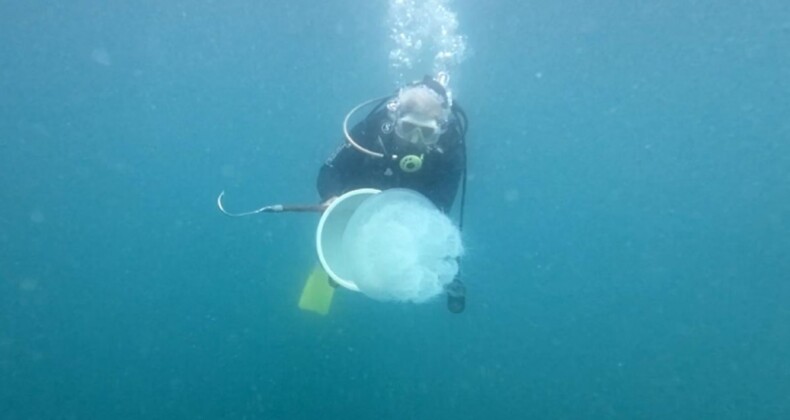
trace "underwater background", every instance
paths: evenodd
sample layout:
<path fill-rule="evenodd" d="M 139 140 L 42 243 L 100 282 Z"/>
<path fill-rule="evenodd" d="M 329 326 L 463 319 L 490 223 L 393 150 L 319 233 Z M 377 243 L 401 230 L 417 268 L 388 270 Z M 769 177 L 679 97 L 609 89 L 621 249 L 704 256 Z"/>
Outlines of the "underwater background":
<path fill-rule="evenodd" d="M 467 286 L 467 309 L 461 316 L 447 312 L 443 297 L 425 305 L 381 303 L 341 289 L 336 293 L 331 313 L 324 317 L 296 308 L 303 282 L 316 262 L 314 240 L 316 214 L 266 214 L 245 218 L 226 218 L 214 204 L 223 189 L 227 207 L 241 211 L 275 203 L 316 203 L 315 180 L 319 166 L 341 142 L 341 120 L 356 103 L 393 92 L 386 1 L 56 1 L 0 1 L 0 372 L 0 419 L 195 419 L 390 418 L 394 419 L 583 418 L 790 419 L 790 4 L 786 1 L 456 1 L 449 3 L 469 44 L 468 56 L 452 73 L 453 94 L 469 115 L 469 175 L 465 209 L 463 277 Z"/>

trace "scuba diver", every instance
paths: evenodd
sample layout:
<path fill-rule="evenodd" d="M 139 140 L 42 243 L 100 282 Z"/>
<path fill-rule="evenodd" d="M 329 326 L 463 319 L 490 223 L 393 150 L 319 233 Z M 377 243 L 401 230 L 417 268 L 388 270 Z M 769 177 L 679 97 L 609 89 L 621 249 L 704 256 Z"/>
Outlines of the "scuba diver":
<path fill-rule="evenodd" d="M 382 190 L 392 188 L 409 188 L 429 198 L 445 214 L 449 214 L 461 182 L 461 196 L 459 229 L 462 228 L 466 175 L 466 156 L 465 137 L 467 130 L 467 118 L 460 106 L 452 100 L 446 89 L 447 74 L 440 74 L 437 79 L 427 76 L 422 80 L 402 87 L 395 95 L 365 102 L 350 111 L 346 117 L 343 126 L 346 142 L 321 166 L 317 180 L 317 189 L 325 207 L 343 193 L 360 188 L 374 188 Z M 448 309 L 455 314 L 465 309 L 465 289 L 459 274 L 446 288 Z M 360 107 L 379 101 L 363 121 L 348 130 L 348 120 Z"/>

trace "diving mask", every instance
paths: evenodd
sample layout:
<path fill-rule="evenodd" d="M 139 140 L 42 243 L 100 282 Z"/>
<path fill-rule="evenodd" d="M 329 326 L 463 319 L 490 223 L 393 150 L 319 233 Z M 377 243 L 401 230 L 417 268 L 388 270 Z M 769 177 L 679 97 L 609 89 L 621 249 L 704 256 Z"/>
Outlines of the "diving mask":
<path fill-rule="evenodd" d="M 428 146 L 436 144 L 442 132 L 442 127 L 433 119 L 422 120 L 406 115 L 397 120 L 395 126 L 395 132 L 398 137 L 413 144 L 422 144 Z"/>

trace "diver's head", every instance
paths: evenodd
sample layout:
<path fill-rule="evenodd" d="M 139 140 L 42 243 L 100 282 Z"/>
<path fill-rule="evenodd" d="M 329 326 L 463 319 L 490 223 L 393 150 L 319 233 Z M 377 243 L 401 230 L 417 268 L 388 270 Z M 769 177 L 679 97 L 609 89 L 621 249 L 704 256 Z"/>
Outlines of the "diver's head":
<path fill-rule="evenodd" d="M 406 86 L 400 90 L 390 109 L 394 122 L 394 130 L 397 137 L 405 142 L 425 147 L 434 146 L 438 141 L 440 135 L 444 132 L 450 111 L 449 101 L 442 85 L 427 77 L 421 82 Z"/>

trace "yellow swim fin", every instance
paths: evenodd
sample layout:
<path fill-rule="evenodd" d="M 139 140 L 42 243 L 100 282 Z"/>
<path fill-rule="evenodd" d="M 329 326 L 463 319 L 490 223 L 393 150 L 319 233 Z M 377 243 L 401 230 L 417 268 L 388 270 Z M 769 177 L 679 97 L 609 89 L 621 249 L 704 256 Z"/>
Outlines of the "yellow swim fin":
<path fill-rule="evenodd" d="M 321 315 L 327 315 L 330 309 L 334 292 L 334 288 L 330 284 L 328 276 L 320 263 L 317 264 L 308 277 L 302 291 L 298 305 L 300 309 L 315 312 Z"/>

